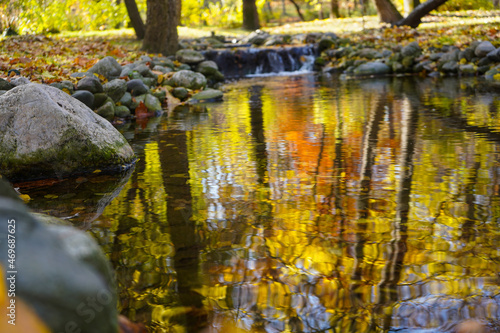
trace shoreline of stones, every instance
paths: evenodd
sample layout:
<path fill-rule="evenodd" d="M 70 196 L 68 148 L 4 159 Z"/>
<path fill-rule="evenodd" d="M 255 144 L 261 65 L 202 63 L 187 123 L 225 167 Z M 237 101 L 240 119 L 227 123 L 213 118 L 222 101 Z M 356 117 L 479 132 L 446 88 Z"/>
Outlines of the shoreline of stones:
<path fill-rule="evenodd" d="M 500 70 L 500 47 L 495 47 L 491 41 L 487 40 L 474 41 L 460 48 L 453 45 L 430 46 L 423 48 L 418 41 L 412 41 L 403 46 L 396 42 L 370 41 L 355 42 L 349 38 L 342 38 L 331 32 L 320 33 L 316 32 L 291 35 L 272 35 L 264 31 L 256 30 L 238 42 L 241 47 L 246 46 L 269 47 L 275 46 L 288 47 L 307 44 L 314 44 L 317 53 L 313 68 L 319 73 L 340 73 L 348 76 L 405 75 L 423 74 L 432 77 L 457 76 L 483 76 L 488 80 L 500 81 Z M 200 43 L 191 46 L 202 46 L 201 49 L 206 49 L 207 45 Z M 409 34 L 414 34 L 417 40 L 417 32 L 409 30 Z M 214 47 L 221 46 L 215 43 Z"/>
<path fill-rule="evenodd" d="M 249 34 L 236 45 L 217 38 L 202 39 L 209 44 L 205 44 L 194 42 L 186 48 L 179 50 L 175 56 L 142 56 L 138 61 L 121 66 L 112 55 L 101 59 L 86 72 L 79 72 L 69 75 L 79 81 L 75 84 L 70 79 L 49 84 L 66 92 L 109 121 L 113 121 L 117 118 L 130 119 L 134 117 L 136 109 L 143 103 L 149 115 L 160 114 L 171 96 L 178 103 L 186 102 L 190 103 L 220 101 L 224 95 L 220 89 L 225 79 L 216 62 L 207 59 L 200 51 L 209 48 L 221 48 L 229 44 L 235 47 L 293 47 L 298 45 L 311 44 L 315 46 L 316 54 L 314 69 L 320 73 L 340 73 L 353 77 L 395 75 L 409 75 L 422 74 L 432 77 L 455 76 L 483 76 L 490 81 L 500 81 L 500 47 L 496 47 L 489 41 L 475 41 L 461 49 L 453 45 L 433 46 L 423 49 L 416 40 L 404 45 L 393 43 L 376 45 L 371 41 L 355 43 L 350 38 L 341 38 L 332 32 L 320 33 L 308 33 L 292 35 L 272 35 L 259 29 Z M 0 95 L 17 86 L 30 83 L 28 78 L 19 76 L 19 71 L 12 69 L 16 76 L 5 79 L 0 78 Z"/>
<path fill-rule="evenodd" d="M 178 51 L 175 56 L 167 57 L 155 57 L 143 56 L 136 62 L 121 66 L 114 57 L 110 56 L 101 59 L 86 72 L 79 72 L 69 75 L 79 81 L 75 84 L 69 80 L 65 80 L 48 84 L 67 93 L 84 104 L 102 117 L 111 122 L 116 118 L 127 119 L 133 118 L 136 110 L 142 103 L 150 116 L 162 114 L 162 107 L 167 101 L 167 93 L 177 99 L 179 103 L 184 102 L 190 103 L 220 101 L 223 96 L 223 92 L 219 90 L 224 79 L 215 62 L 207 60 L 202 54 L 196 51 L 187 49 Z M 20 76 L 4 79 L 0 78 L 0 96 L 18 86 L 30 83 L 28 78 Z M 15 69 L 13 74 L 20 74 Z"/>
<path fill-rule="evenodd" d="M 461 49 L 453 45 L 445 45 L 438 47 L 433 46 L 423 49 L 417 41 L 412 41 L 404 46 L 395 45 L 391 48 L 377 48 L 359 44 L 354 47 L 344 41 L 336 39 L 327 40 L 323 39 L 319 42 L 320 54 L 315 61 L 315 70 L 325 73 L 339 72 L 349 76 L 394 75 L 403 74 L 407 75 L 414 74 L 426 75 L 430 77 L 461 76 L 483 76 L 488 80 L 500 80 L 500 76 L 496 76 L 500 71 L 500 47 L 496 47 L 489 41 L 475 41 Z"/>

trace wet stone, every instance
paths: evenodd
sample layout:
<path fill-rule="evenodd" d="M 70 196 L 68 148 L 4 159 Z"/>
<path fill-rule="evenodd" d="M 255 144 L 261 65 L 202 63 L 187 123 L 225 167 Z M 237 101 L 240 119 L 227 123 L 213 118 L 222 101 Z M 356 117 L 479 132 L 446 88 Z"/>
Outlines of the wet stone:
<path fill-rule="evenodd" d="M 77 91 L 71 96 L 73 97 L 81 102 L 90 108 L 93 108 L 94 100 L 94 96 L 91 92 L 84 90 L 80 90 L 82 91 Z"/>
<path fill-rule="evenodd" d="M 119 103 L 122 105 L 129 107 L 131 105 L 132 101 L 132 96 L 129 92 L 125 92 L 121 98 L 118 102 Z"/>
<path fill-rule="evenodd" d="M 412 57 L 416 57 L 420 55 L 422 51 L 422 50 L 419 45 L 418 42 L 414 41 L 403 47 L 401 51 L 402 56 L 405 57 L 409 56 Z"/>
<path fill-rule="evenodd" d="M 22 85 L 29 84 L 30 82 L 30 80 L 28 78 L 24 77 L 14 77 L 16 78 L 12 78 L 10 82 L 12 85 L 16 87 Z"/>
<path fill-rule="evenodd" d="M 111 80 L 119 77 L 121 73 L 122 69 L 121 65 L 117 62 L 115 58 L 111 56 L 108 56 L 98 61 L 95 65 L 91 67 L 87 72 L 97 74 L 104 76 L 106 79 Z"/>
<path fill-rule="evenodd" d="M 476 73 L 476 69 L 474 65 L 470 64 L 463 64 L 459 66 L 459 72 L 465 75 L 473 75 Z"/>
<path fill-rule="evenodd" d="M 148 88 L 141 79 L 133 79 L 127 82 L 127 91 L 129 91 L 130 92 L 132 96 L 136 96 L 144 94 L 148 92 L 149 90 Z"/>
<path fill-rule="evenodd" d="M 223 92 L 219 90 L 211 89 L 206 89 L 192 96 L 190 100 L 193 101 L 207 101 L 211 102 L 216 101 L 221 101 L 223 97 Z"/>
<path fill-rule="evenodd" d="M 144 101 L 145 106 L 146 106 L 149 111 L 155 111 L 160 110 L 162 109 L 160 101 L 156 97 L 151 94 L 146 94 Z"/>
<path fill-rule="evenodd" d="M 172 95 L 177 98 L 181 100 L 185 100 L 188 96 L 188 92 L 186 88 L 182 87 L 175 87 L 172 91 Z"/>
<path fill-rule="evenodd" d="M 93 108 L 95 109 L 101 106 L 107 101 L 108 97 L 105 93 L 97 93 L 95 94 L 94 95 L 94 101 Z"/>
<path fill-rule="evenodd" d="M 0 78 L 0 90 L 9 90 L 13 88 L 14 87 L 11 83 L 6 80 L 2 78 Z"/>
<path fill-rule="evenodd" d="M 98 108 L 97 107 L 96 113 L 98 114 L 102 117 L 110 121 L 114 120 L 115 112 L 115 108 L 114 101 L 110 98 L 108 98 L 104 104 Z"/>
<path fill-rule="evenodd" d="M 126 106 L 122 105 L 118 106 L 115 106 L 115 116 L 121 118 L 127 118 L 131 117 L 131 113 L 130 109 Z"/>
<path fill-rule="evenodd" d="M 171 81 L 174 86 L 178 86 L 193 90 L 202 88 L 206 86 L 207 82 L 206 78 L 202 74 L 198 73 L 188 70 L 182 70 L 177 72 L 172 76 Z"/>
<path fill-rule="evenodd" d="M 117 79 L 110 81 L 103 85 L 103 89 L 106 94 L 116 102 L 118 102 L 123 95 L 127 90 L 127 84 L 125 80 L 120 79 Z"/>
<path fill-rule="evenodd" d="M 167 94 L 165 90 L 161 89 L 157 90 L 152 92 L 153 97 L 154 96 L 160 101 L 164 101 L 166 97 Z"/>
<path fill-rule="evenodd" d="M 476 56 L 481 58 L 487 56 L 487 54 L 496 49 L 491 42 L 487 41 L 482 41 L 475 49 L 475 54 Z"/>
<path fill-rule="evenodd" d="M 103 92 L 103 87 L 98 78 L 94 76 L 88 76 L 90 77 L 85 77 L 80 80 L 77 84 L 77 90 L 86 90 L 92 93 L 99 93 Z"/>
<path fill-rule="evenodd" d="M 179 62 L 187 64 L 196 64 L 201 62 L 205 60 L 205 57 L 199 52 L 193 50 L 187 49 L 183 49 L 185 50 L 180 50 L 176 53 L 176 57 Z"/>
<path fill-rule="evenodd" d="M 500 62 L 500 48 L 497 49 L 492 51 L 488 53 L 486 57 L 493 62 Z"/>
<path fill-rule="evenodd" d="M 389 66 L 383 63 L 379 62 L 369 62 L 359 66 L 354 70 L 354 74 L 357 75 L 382 75 L 390 73 L 390 69 L 391 70 Z"/>
<path fill-rule="evenodd" d="M 457 61 L 448 61 L 441 67 L 442 71 L 446 72 L 447 73 L 456 73 L 458 69 L 458 65 L 459 66 Z"/>

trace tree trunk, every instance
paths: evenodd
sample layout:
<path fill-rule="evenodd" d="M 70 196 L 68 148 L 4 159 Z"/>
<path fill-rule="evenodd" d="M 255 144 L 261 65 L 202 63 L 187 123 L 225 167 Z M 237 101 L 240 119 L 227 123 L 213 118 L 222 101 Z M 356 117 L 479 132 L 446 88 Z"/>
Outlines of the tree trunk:
<path fill-rule="evenodd" d="M 151 53 L 161 53 L 165 55 L 172 55 L 177 51 L 178 43 L 176 9 L 176 0 L 147 0 L 147 22 L 144 40 L 143 41 L 142 49 Z"/>
<path fill-rule="evenodd" d="M 176 9 L 176 26 L 181 26 L 181 22 L 182 4 L 182 0 L 177 0 L 175 1 Z"/>
<path fill-rule="evenodd" d="M 403 19 L 402 15 L 399 12 L 391 1 L 392 0 L 375 0 L 375 4 L 380 17 L 381 22 L 389 23 L 392 24 L 396 24 Z"/>
<path fill-rule="evenodd" d="M 339 7 L 338 0 L 331 0 L 330 3 L 330 17 L 331 19 L 335 18 L 339 18 L 340 17 L 339 12 Z"/>
<path fill-rule="evenodd" d="M 251 31 L 259 29 L 260 27 L 258 14 L 255 0 L 243 0 L 243 28 L 246 30 L 251 30 Z"/>
<path fill-rule="evenodd" d="M 428 0 L 415 8 L 407 17 L 396 22 L 395 25 L 400 26 L 409 26 L 415 29 L 421 22 L 421 18 L 428 14 L 433 10 L 437 9 L 440 5 L 444 4 L 447 0 Z"/>
<path fill-rule="evenodd" d="M 137 5 L 135 1 L 136 0 L 124 0 L 125 5 L 127 9 L 128 15 L 137 37 L 137 39 L 141 40 L 144 38 L 145 34 L 145 26 L 140 15 Z"/>
<path fill-rule="evenodd" d="M 266 1 L 266 6 L 269 13 L 272 18 L 274 16 L 272 8 L 271 3 L 270 1 Z"/>
<path fill-rule="evenodd" d="M 298 15 L 299 15 L 299 16 L 301 20 L 301 21 L 305 21 L 305 19 L 301 12 L 300 7 L 295 1 L 296 0 L 290 0 L 295 7 Z"/>

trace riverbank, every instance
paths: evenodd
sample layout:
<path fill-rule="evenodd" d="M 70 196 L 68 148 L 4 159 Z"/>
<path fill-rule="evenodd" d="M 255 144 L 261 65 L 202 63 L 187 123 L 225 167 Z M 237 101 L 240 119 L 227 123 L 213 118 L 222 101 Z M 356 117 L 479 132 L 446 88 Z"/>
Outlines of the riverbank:
<path fill-rule="evenodd" d="M 338 46 L 373 47 L 390 49 L 404 46 L 412 41 L 417 40 L 424 52 L 430 48 L 437 48 L 445 46 L 467 47 L 475 40 L 490 40 L 495 47 L 500 38 L 498 24 L 500 20 L 500 11 L 468 11 L 447 13 L 425 17 L 418 29 L 392 28 L 383 27 L 376 16 L 356 18 L 301 22 L 262 30 L 279 40 L 273 45 L 296 45 L 301 43 L 300 38 L 292 41 L 293 36 L 323 33 L 333 33 L 346 43 Z M 114 56 L 122 66 L 137 61 L 147 53 L 140 50 L 140 41 L 135 40 L 132 29 L 77 33 L 71 32 L 48 36 L 16 36 L 5 38 L 0 44 L 0 77 L 7 77 L 10 70 L 18 70 L 22 76 L 28 77 L 33 82 L 51 83 L 70 79 L 71 73 L 84 71 L 92 67 L 98 60 L 108 56 Z M 192 47 L 200 49 L 211 49 L 223 46 L 228 48 L 244 44 L 246 36 L 241 29 L 197 28 L 178 27 L 182 47 Z M 213 31 L 217 35 L 215 39 L 210 36 Z M 310 42 L 306 37 L 302 42 Z"/>

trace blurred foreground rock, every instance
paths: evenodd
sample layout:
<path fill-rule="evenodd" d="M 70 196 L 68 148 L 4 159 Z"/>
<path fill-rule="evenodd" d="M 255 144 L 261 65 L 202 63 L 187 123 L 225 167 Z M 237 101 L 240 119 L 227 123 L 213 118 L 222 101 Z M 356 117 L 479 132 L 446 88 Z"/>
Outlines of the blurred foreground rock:
<path fill-rule="evenodd" d="M 19 304 L 21 300 L 33 309 L 37 314 L 53 332 L 112 333 L 118 332 L 118 316 L 116 306 L 117 301 L 113 275 L 110 265 L 97 244 L 90 236 L 70 226 L 63 226 L 64 222 L 48 226 L 32 215 L 6 182 L 0 179 L 0 260 L 1 266 L 7 273 L 8 288 L 15 293 L 9 296 L 9 303 Z M 16 319 L 22 322 L 23 318 L 19 315 Z M 10 259 L 8 254 L 11 249 Z"/>

